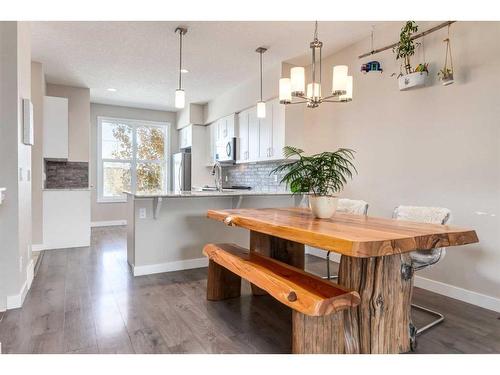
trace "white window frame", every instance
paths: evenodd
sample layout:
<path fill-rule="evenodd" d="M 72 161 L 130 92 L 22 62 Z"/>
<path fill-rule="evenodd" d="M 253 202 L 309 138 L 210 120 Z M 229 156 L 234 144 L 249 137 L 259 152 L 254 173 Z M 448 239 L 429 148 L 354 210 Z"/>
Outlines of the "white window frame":
<path fill-rule="evenodd" d="M 164 129 L 165 137 L 164 151 L 165 165 L 165 186 L 167 190 L 170 182 L 170 149 L 171 135 L 170 130 L 171 124 L 168 122 L 161 122 L 141 120 L 112 117 L 98 116 L 97 121 L 97 203 L 122 203 L 127 202 L 127 196 L 111 198 L 103 196 L 103 164 L 106 162 L 130 163 L 131 173 L 131 192 L 136 194 L 136 169 L 137 163 L 145 162 L 150 163 L 160 163 L 160 160 L 139 160 L 134 157 L 137 146 L 136 133 L 135 128 L 143 126 L 152 127 L 156 127 Z M 133 155 L 132 159 L 102 159 L 102 122 L 108 122 L 127 125 L 133 129 L 132 136 L 132 151 Z"/>

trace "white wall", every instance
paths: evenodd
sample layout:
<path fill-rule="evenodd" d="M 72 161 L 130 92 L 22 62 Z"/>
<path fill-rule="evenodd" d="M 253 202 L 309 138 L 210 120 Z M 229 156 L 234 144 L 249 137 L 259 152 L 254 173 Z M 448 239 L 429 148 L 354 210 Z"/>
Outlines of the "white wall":
<path fill-rule="evenodd" d="M 245 109 L 255 105 L 260 97 L 260 81 L 258 75 L 255 78 L 245 81 L 222 95 L 211 100 L 204 108 L 204 123 L 208 124 L 220 118 Z M 278 91 L 279 87 L 278 83 L 282 70 L 281 64 L 275 66 L 271 66 L 263 72 L 263 97 L 265 101 L 278 96 Z"/>
<path fill-rule="evenodd" d="M 178 147 L 176 125 L 176 116 L 175 112 L 160 111 L 118 106 L 107 105 L 91 103 L 91 153 L 90 174 L 91 196 L 91 222 L 127 220 L 127 203 L 97 203 L 97 179 L 96 175 L 97 165 L 97 116 L 103 116 L 120 118 L 164 122 L 171 123 L 170 152 L 177 152 Z"/>
<path fill-rule="evenodd" d="M 459 22 L 451 27 L 452 46 L 456 83 L 444 88 L 436 78 L 436 72 L 443 65 L 445 29 L 425 37 L 425 55 L 431 66 L 430 82 L 426 88 L 405 92 L 398 91 L 397 81 L 389 75 L 400 70 L 390 50 L 372 57 L 382 62 L 384 74 L 372 73 L 365 75 L 359 72 L 360 64 L 372 59 L 357 60 L 357 56 L 370 49 L 368 40 L 358 43 L 322 61 L 327 83 L 331 78 L 330 67 L 335 64 L 347 64 L 354 75 L 354 102 L 347 104 L 324 104 L 313 110 L 306 110 L 306 150 L 312 152 L 335 149 L 340 146 L 352 148 L 357 151 L 356 158 L 359 174 L 347 187 L 343 195 L 366 200 L 370 203 L 369 215 L 389 217 L 397 204 L 444 206 L 452 210 L 454 224 L 475 228 L 480 240 L 480 244 L 450 248 L 444 260 L 434 267 L 418 274 L 427 278 L 494 297 L 500 298 L 500 231 L 500 136 L 500 101 L 498 97 L 500 57 L 498 42 L 500 35 L 500 22 Z M 398 40 L 399 27 L 393 27 L 376 35 L 380 45 Z"/>
<path fill-rule="evenodd" d="M 46 84 L 42 64 L 37 62 L 32 62 L 31 67 L 31 97 L 33 106 L 34 120 L 34 144 L 32 148 L 32 238 L 33 244 L 43 244 L 43 195 L 42 195 L 43 181 L 43 98 L 46 94 Z"/>
<path fill-rule="evenodd" d="M 7 188 L 5 201 L 0 206 L 0 311 L 10 308 L 19 307 L 30 285 L 28 266 L 31 255 L 31 182 L 29 177 L 31 168 L 31 147 L 22 144 L 22 99 L 30 99 L 31 52 L 30 29 L 29 23 L 23 22 L 0 22 L 0 161 L 0 186 Z"/>

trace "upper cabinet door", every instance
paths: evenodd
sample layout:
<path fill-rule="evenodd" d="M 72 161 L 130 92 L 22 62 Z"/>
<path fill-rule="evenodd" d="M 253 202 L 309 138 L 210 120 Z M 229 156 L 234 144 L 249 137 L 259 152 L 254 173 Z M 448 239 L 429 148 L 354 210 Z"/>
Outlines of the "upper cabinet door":
<path fill-rule="evenodd" d="M 192 125 L 190 125 L 179 130 L 179 148 L 181 149 L 185 149 L 191 147 L 192 147 Z"/>
<path fill-rule="evenodd" d="M 273 124 L 271 108 L 267 108 L 267 114 L 265 118 L 259 120 L 260 125 L 259 140 L 259 160 L 268 160 L 271 158 L 272 144 L 272 128 Z"/>
<path fill-rule="evenodd" d="M 271 157 L 274 159 L 283 159 L 283 149 L 285 145 L 285 105 L 280 104 L 278 100 L 274 100 L 269 103 L 271 108 L 269 109 L 270 111 L 272 107 L 272 142 Z"/>
<path fill-rule="evenodd" d="M 256 111 L 253 108 L 248 111 L 248 119 L 249 135 L 248 139 L 249 143 L 248 150 L 249 155 L 248 160 L 251 161 L 255 161 L 259 160 L 260 150 L 260 138 L 259 131 L 260 133 L 259 125 L 259 121 L 256 115 Z"/>
<path fill-rule="evenodd" d="M 45 96 L 43 102 L 43 152 L 44 158 L 68 159 L 68 99 L 65 98 Z"/>
<path fill-rule="evenodd" d="M 249 158 L 249 120 L 248 111 L 244 111 L 238 114 L 238 122 L 239 130 L 238 128 L 239 138 L 239 145 L 237 149 L 238 151 L 238 162 L 246 162 Z"/>

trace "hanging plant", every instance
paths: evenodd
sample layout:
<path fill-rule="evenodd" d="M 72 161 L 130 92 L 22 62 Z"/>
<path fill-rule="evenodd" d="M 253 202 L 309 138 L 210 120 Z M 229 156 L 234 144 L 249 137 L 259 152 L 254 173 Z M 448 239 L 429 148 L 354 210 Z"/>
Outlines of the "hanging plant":
<path fill-rule="evenodd" d="M 443 68 L 438 72 L 438 76 L 442 82 L 443 85 L 446 86 L 454 83 L 454 78 L 453 63 L 451 51 L 451 47 L 449 35 L 450 26 L 448 24 L 448 37 L 442 41 L 446 43 L 445 56 L 445 60 Z M 448 65 L 448 57 L 449 61 L 450 65 Z"/>
<path fill-rule="evenodd" d="M 396 60 L 402 59 L 404 62 L 404 67 L 406 71 L 406 75 L 412 73 L 412 69 L 411 64 L 410 57 L 415 54 L 415 48 L 420 44 L 415 42 L 412 38 L 412 34 L 418 31 L 418 25 L 413 21 L 407 21 L 404 27 L 401 29 L 400 38 L 398 45 L 393 48 L 393 52 L 396 53 Z"/>
<path fill-rule="evenodd" d="M 418 31 L 418 25 L 413 21 L 407 21 L 401 30 L 399 43 L 393 48 L 393 52 L 396 53 L 396 59 L 402 61 L 398 78 L 399 89 L 402 91 L 418 87 L 425 85 L 425 81 L 428 74 L 428 64 L 424 62 L 425 63 L 418 64 L 414 70 L 412 68 L 410 59 L 415 53 L 417 47 L 421 45 L 421 43 L 415 42 L 413 34 Z M 403 65 L 406 74 L 403 74 Z"/>

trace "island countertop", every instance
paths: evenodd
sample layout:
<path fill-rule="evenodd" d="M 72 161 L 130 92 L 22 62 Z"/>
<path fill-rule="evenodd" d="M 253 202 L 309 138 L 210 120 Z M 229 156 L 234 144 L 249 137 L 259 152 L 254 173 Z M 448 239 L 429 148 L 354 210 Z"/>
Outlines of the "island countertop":
<path fill-rule="evenodd" d="M 156 193 L 133 193 L 126 190 L 124 193 L 134 198 L 193 198 L 214 197 L 257 196 L 291 196 L 292 192 L 275 192 L 269 191 L 249 190 L 229 189 L 225 189 L 221 191 L 164 191 Z"/>

